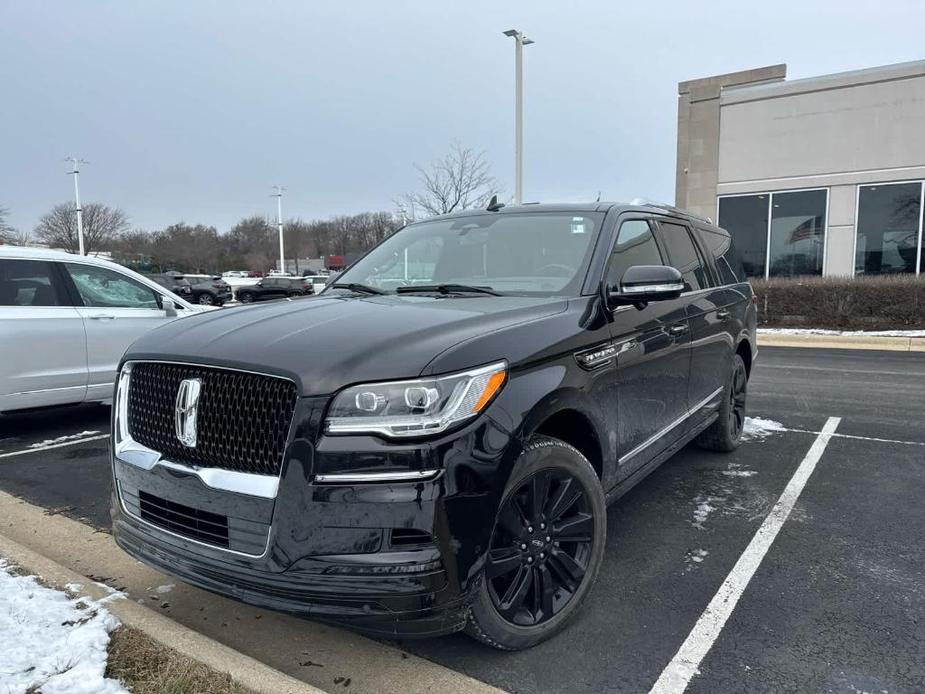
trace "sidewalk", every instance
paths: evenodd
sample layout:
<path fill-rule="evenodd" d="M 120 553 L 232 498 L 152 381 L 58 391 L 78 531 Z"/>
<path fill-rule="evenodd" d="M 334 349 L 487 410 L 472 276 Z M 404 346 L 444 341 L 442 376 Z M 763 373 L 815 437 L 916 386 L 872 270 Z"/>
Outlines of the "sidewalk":
<path fill-rule="evenodd" d="M 809 329 L 792 329 L 758 328 L 758 347 L 786 347 L 902 351 L 925 352 L 925 331 L 894 331 L 874 332 L 840 331 Z"/>

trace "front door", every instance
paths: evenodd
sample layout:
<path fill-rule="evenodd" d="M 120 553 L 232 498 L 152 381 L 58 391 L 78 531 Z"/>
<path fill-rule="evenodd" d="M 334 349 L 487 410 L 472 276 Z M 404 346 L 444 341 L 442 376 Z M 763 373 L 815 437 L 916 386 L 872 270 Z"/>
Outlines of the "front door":
<path fill-rule="evenodd" d="M 23 259 L 0 259 L 0 411 L 83 402 L 87 384 L 86 342 L 82 318 L 73 306 L 52 263 L 46 261 Z"/>
<path fill-rule="evenodd" d="M 82 304 L 78 309 L 83 319 L 86 332 L 87 362 L 89 378 L 86 400 L 106 400 L 111 397 L 119 361 L 129 345 L 146 332 L 171 320 L 161 308 L 158 293 L 130 277 L 105 267 L 79 263 L 64 263 L 65 268 L 75 287 Z"/>
<path fill-rule="evenodd" d="M 625 478 L 678 438 L 687 412 L 687 395 L 690 366 L 690 330 L 685 307 L 686 299 L 649 302 L 645 307 L 619 306 L 612 310 L 611 334 L 617 357 L 617 378 L 618 400 L 616 416 L 620 478 Z M 607 285 L 617 288 L 624 272 L 631 266 L 669 264 L 654 234 L 654 221 L 644 218 L 621 220 L 607 272 Z"/>

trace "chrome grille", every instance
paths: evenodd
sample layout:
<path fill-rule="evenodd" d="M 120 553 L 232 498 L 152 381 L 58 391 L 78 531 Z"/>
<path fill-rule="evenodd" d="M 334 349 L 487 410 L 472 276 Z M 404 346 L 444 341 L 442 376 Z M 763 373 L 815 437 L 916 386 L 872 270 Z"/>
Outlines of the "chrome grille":
<path fill-rule="evenodd" d="M 140 362 L 132 365 L 127 404 L 128 433 L 137 442 L 160 453 L 165 459 L 193 466 L 218 468 L 257 474 L 278 475 L 281 469 L 289 430 L 297 398 L 296 386 L 291 381 L 271 376 L 220 368 L 160 362 Z M 197 436 L 195 448 L 184 446 L 176 436 L 176 400 L 181 381 L 198 377 L 202 383 L 197 416 Z"/>

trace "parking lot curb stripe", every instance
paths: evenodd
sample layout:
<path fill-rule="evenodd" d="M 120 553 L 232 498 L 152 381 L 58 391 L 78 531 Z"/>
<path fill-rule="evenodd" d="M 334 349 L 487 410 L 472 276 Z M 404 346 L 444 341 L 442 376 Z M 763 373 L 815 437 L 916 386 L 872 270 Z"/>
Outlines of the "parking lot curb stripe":
<path fill-rule="evenodd" d="M 718 637 L 737 603 L 789 515 L 827 446 L 841 420 L 830 416 L 775 504 L 669 664 L 665 667 L 649 694 L 679 694 L 685 690 L 705 657 Z"/>
<path fill-rule="evenodd" d="M 0 459 L 33 453 L 74 445 L 97 440 L 108 439 L 110 434 L 102 434 L 94 436 L 43 446 L 8 452 L 4 453 L 0 453 Z"/>

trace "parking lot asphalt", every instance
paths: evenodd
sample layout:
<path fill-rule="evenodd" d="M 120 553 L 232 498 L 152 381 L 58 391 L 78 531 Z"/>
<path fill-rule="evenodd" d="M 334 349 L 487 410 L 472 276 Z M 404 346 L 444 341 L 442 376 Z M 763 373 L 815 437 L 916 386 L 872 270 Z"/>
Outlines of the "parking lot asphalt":
<path fill-rule="evenodd" d="M 766 348 L 761 351 L 749 386 L 749 415 L 781 422 L 786 429 L 750 440 L 733 454 L 706 453 L 691 445 L 672 458 L 609 509 L 608 545 L 598 582 L 583 612 L 562 635 L 525 653 L 499 653 L 459 635 L 434 640 L 402 642 L 402 648 L 512 692 L 647 692 L 679 650 L 797 471 L 829 417 L 841 418 L 813 473 L 688 687 L 689 692 L 861 691 L 890 693 L 922 691 L 925 656 L 925 585 L 922 544 L 925 519 L 920 508 L 925 489 L 925 353 Z M 0 418 L 0 489 L 102 529 L 107 527 L 109 478 L 106 440 L 94 438 L 109 431 L 109 408 L 85 407 Z M 63 436 L 79 436 L 75 441 L 54 441 Z"/>

